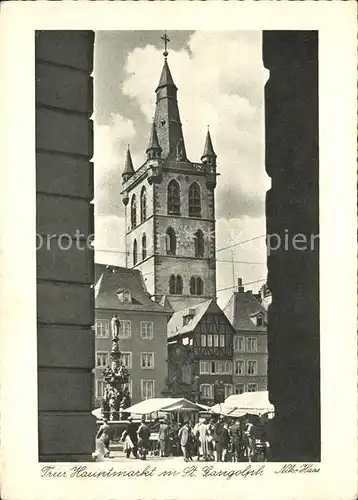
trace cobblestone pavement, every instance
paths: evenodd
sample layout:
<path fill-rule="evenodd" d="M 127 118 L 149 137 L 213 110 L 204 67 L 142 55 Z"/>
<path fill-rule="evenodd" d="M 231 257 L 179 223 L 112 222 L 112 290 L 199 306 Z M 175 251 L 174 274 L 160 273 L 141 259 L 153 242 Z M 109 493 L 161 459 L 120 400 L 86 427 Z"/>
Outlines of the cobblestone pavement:
<path fill-rule="evenodd" d="M 162 466 L 168 465 L 175 466 L 180 466 L 181 464 L 185 464 L 183 457 L 179 456 L 180 457 L 167 457 L 151 456 L 147 456 L 146 460 L 144 461 L 135 458 L 131 456 L 131 458 L 127 459 L 124 453 L 120 451 L 111 451 L 111 456 L 114 458 L 109 458 L 105 459 L 105 462 L 110 463 L 112 462 L 119 463 L 117 462 L 124 463 L 130 467 L 137 467 L 143 464 L 147 464 L 156 465 L 160 464 Z"/>

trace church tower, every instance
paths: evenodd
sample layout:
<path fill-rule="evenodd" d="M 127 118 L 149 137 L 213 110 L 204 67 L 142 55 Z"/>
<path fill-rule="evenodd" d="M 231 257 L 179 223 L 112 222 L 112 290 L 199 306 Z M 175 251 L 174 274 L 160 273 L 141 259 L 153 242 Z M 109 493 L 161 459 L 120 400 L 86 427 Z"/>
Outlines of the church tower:
<path fill-rule="evenodd" d="M 166 34 L 162 37 L 165 44 L 163 68 L 156 91 L 156 105 L 154 119 L 150 131 L 145 163 L 135 171 L 129 149 L 122 176 L 123 180 L 123 202 L 125 206 L 126 234 L 126 267 L 140 269 L 149 291 L 157 301 L 168 304 L 175 310 L 191 306 L 212 298 L 216 298 L 215 219 L 214 191 L 216 186 L 216 156 L 208 129 L 203 153 L 200 162 L 191 162 L 187 156 L 177 100 L 177 88 L 172 77 L 167 60 L 167 44 L 169 40 Z"/>

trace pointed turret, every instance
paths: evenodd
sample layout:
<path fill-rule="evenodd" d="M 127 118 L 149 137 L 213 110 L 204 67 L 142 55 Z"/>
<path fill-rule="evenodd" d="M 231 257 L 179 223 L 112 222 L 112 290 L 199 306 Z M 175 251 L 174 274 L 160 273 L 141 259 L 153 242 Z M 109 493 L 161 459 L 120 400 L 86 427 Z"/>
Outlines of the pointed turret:
<path fill-rule="evenodd" d="M 126 182 L 135 172 L 134 167 L 133 169 L 133 164 L 132 160 L 129 145 L 127 151 L 125 165 L 122 175 L 123 182 Z"/>
<path fill-rule="evenodd" d="M 214 151 L 213 147 L 210 132 L 208 128 L 203 154 L 200 160 L 204 163 L 211 164 L 215 164 L 217 156 Z"/>
<path fill-rule="evenodd" d="M 162 150 L 162 149 L 159 144 L 155 123 L 153 122 L 148 146 L 146 150 L 147 158 L 150 159 L 156 158 L 160 158 Z"/>

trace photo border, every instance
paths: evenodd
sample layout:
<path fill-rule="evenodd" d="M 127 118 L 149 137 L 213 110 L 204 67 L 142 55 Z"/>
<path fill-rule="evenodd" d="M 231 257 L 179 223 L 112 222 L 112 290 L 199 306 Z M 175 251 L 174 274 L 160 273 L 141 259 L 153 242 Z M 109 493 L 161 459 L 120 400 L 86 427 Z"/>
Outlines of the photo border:
<path fill-rule="evenodd" d="M 7 499 L 72 498 L 111 498 L 122 495 L 127 499 L 150 498 L 220 498 L 223 491 L 235 497 L 287 499 L 288 492 L 296 498 L 352 498 L 356 497 L 357 467 L 357 346 L 356 137 L 356 2 L 185 2 L 87 2 L 7 2 L 1 6 L 0 55 L 2 69 L 0 107 L 5 128 L 0 138 L 4 164 L 1 191 L 1 265 L 3 293 L 1 307 L 1 478 L 2 496 Z M 160 478 L 160 488 L 155 476 L 144 479 L 39 479 L 42 464 L 37 463 L 37 410 L 36 240 L 35 128 L 34 31 L 41 29 L 83 29 L 87 30 L 148 29 L 148 23 L 152 29 L 246 30 L 251 29 L 319 30 L 320 263 L 322 460 L 319 474 L 276 474 L 280 464 L 265 464 L 265 475 L 245 478 Z M 91 470 L 108 469 L 106 464 L 85 464 Z M 68 469 L 72 464 L 57 464 L 57 468 Z M 220 469 L 233 468 L 228 464 L 221 464 Z"/>

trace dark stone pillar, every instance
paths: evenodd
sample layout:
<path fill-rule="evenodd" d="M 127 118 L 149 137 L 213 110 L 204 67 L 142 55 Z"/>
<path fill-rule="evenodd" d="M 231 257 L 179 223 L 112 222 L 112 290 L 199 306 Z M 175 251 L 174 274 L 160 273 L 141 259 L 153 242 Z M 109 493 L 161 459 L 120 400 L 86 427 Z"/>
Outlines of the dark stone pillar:
<path fill-rule="evenodd" d="M 319 210 L 318 203 L 319 181 L 318 144 L 318 33 L 314 31 L 272 31 L 263 33 L 263 49 L 264 65 L 271 73 L 265 89 L 266 169 L 272 181 L 272 188 L 267 192 L 266 201 L 267 233 L 280 235 L 281 243 L 279 248 L 268 252 L 268 287 L 272 292 L 272 304 L 269 309 L 268 336 L 268 385 L 271 402 L 275 405 L 273 456 L 275 461 L 320 461 L 320 355 L 319 302 L 319 252 L 318 237 L 310 244 L 312 236 L 319 234 Z M 276 245 L 278 238 L 271 236 L 272 245 Z M 294 240 L 295 233 L 305 235 Z"/>
<path fill-rule="evenodd" d="M 42 236 L 42 245 L 37 252 L 38 390 L 39 461 L 89 461 L 94 448 L 95 420 L 91 414 L 92 404 L 92 369 L 94 365 L 94 334 L 91 328 L 94 322 L 94 296 L 92 287 L 94 279 L 94 252 L 85 241 L 94 232 L 93 197 L 93 166 L 91 162 L 93 151 L 93 125 L 90 118 L 93 110 L 93 84 L 92 80 L 94 33 L 85 31 L 41 31 L 36 33 L 36 166 L 37 188 L 37 221 L 38 247 Z"/>

